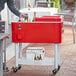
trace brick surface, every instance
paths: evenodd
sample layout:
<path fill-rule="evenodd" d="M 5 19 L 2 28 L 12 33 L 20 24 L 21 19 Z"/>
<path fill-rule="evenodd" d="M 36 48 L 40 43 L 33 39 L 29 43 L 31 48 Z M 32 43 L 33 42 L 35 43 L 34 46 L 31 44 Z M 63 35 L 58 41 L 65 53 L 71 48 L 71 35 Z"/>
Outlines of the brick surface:
<path fill-rule="evenodd" d="M 76 44 L 73 44 L 73 39 L 72 28 L 70 25 L 69 27 L 67 26 L 65 27 L 64 28 L 64 33 L 62 35 L 61 52 L 60 54 L 61 56 L 61 67 L 59 71 L 55 76 L 72 76 L 76 76 Z M 10 70 L 7 74 L 7 76 L 54 76 L 52 73 L 53 67 L 54 66 L 30 66 L 22 65 L 22 68 L 16 73 L 14 73 Z M 34 46 L 38 47 L 36 46 L 40 47 L 38 46 L 43 47 L 45 48 L 45 56 L 52 57 L 54 56 L 54 48 L 53 44 L 33 44 L 30 46 L 34 47 L 32 46 L 36 47 Z M 13 68 L 11 67 L 15 65 L 15 60 L 14 62 L 15 58 L 12 58 L 7 64 L 9 67 L 9 69 Z M 25 48 L 24 53 L 26 50 Z"/>

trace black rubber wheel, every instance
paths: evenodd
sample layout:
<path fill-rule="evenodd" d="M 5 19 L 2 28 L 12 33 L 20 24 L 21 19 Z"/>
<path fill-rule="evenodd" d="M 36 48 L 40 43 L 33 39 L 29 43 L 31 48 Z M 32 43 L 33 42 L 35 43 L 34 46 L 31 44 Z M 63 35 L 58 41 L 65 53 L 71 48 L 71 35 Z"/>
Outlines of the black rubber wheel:
<path fill-rule="evenodd" d="M 16 67 L 11 68 L 14 70 L 12 71 L 16 73 L 18 70 L 18 68 Z"/>
<path fill-rule="evenodd" d="M 55 69 L 52 71 L 54 75 L 57 73 L 57 70 Z"/>
<path fill-rule="evenodd" d="M 58 65 L 58 71 L 60 69 L 60 65 Z"/>
<path fill-rule="evenodd" d="M 22 69 L 21 68 L 21 65 L 18 65 L 18 70 Z"/>

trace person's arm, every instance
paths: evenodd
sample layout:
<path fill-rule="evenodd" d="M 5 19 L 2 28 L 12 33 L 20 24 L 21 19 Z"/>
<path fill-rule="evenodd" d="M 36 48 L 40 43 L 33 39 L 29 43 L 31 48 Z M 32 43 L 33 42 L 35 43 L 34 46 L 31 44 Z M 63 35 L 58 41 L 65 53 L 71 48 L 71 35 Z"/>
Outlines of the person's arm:
<path fill-rule="evenodd" d="M 7 0 L 7 3 L 8 7 L 15 15 L 20 16 L 20 12 L 16 9 L 14 2 L 14 0 Z"/>

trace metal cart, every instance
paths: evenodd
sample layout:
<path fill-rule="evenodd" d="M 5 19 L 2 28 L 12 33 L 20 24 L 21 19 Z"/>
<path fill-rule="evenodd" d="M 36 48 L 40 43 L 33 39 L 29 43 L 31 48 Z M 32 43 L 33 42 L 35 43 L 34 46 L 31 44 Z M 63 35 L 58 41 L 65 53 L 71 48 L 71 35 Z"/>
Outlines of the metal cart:
<path fill-rule="evenodd" d="M 56 74 L 60 68 L 60 45 L 61 41 L 62 27 L 62 23 L 64 22 L 60 21 L 55 20 L 57 21 L 56 22 L 47 22 L 47 23 L 45 22 L 37 22 L 38 20 L 38 18 L 35 19 L 36 22 L 26 23 L 20 22 L 13 22 L 12 25 L 12 42 L 15 43 L 15 59 L 16 65 L 17 66 L 13 67 L 13 71 L 16 72 L 21 68 L 21 64 L 28 65 L 54 65 L 53 75 L 54 74 Z M 42 60 L 38 62 L 39 61 L 31 61 L 25 57 L 25 59 L 22 55 L 22 43 L 53 43 L 54 45 L 55 50 L 54 48 L 55 55 L 54 56 L 54 60 L 52 58 L 48 58 L 46 57 Z M 45 19 L 43 21 L 46 19 L 45 17 L 43 18 L 42 16 L 42 19 Z M 60 19 L 60 17 L 57 18 L 56 16 L 56 19 Z M 48 21 L 50 20 L 49 19 L 52 20 L 50 18 L 46 18 L 49 20 Z M 53 62 L 51 61 L 53 60 Z"/>

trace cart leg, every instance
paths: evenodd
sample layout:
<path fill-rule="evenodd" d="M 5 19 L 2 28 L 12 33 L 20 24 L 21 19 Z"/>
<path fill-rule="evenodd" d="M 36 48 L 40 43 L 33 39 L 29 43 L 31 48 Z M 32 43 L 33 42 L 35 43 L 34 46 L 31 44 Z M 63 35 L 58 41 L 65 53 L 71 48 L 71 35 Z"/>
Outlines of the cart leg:
<path fill-rule="evenodd" d="M 55 48 L 54 49 L 55 53 L 54 58 L 54 68 L 57 69 L 58 67 L 58 44 L 55 44 Z"/>
<path fill-rule="evenodd" d="M 60 44 L 55 44 L 54 51 L 55 51 L 54 60 L 54 67 L 53 74 L 56 74 L 60 68 Z"/>
<path fill-rule="evenodd" d="M 19 49 L 18 43 L 15 43 L 15 59 L 16 65 L 14 66 L 18 67 L 18 56 L 19 51 L 18 47 Z"/>
<path fill-rule="evenodd" d="M 17 43 L 15 43 L 15 65 L 16 63 L 15 67 L 11 68 L 13 69 L 13 72 L 17 72 L 21 67 L 21 65 L 19 65 L 19 54 L 21 51 L 21 47 L 18 47 L 21 45 Z"/>
<path fill-rule="evenodd" d="M 22 58 L 22 43 L 19 43 L 19 58 Z M 21 64 L 19 64 L 18 67 L 18 69 L 21 69 Z"/>
<path fill-rule="evenodd" d="M 22 43 L 19 43 L 19 57 L 22 58 Z"/>
<path fill-rule="evenodd" d="M 58 48 L 57 52 L 58 56 L 58 71 L 60 68 L 60 44 L 57 44 Z"/>

